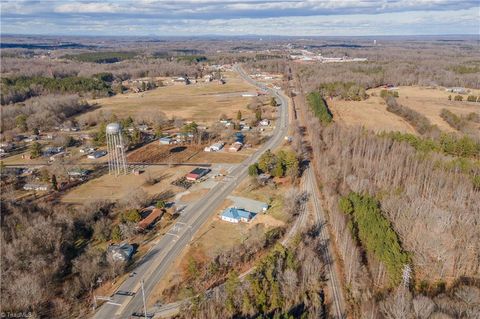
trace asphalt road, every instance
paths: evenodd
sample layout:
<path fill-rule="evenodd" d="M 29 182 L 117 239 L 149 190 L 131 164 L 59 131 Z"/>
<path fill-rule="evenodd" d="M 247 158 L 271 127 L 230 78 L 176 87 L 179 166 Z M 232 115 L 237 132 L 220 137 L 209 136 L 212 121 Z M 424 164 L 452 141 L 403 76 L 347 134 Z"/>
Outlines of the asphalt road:
<path fill-rule="evenodd" d="M 126 279 L 109 301 L 103 304 L 92 317 L 98 319 L 130 318 L 133 313 L 143 313 L 143 303 L 141 285 L 141 281 L 144 280 L 144 290 L 147 299 L 157 284 L 165 275 L 170 266 L 190 242 L 193 236 L 211 216 L 224 200 L 237 186 L 242 180 L 248 176 L 247 171 L 248 166 L 256 162 L 262 153 L 269 149 L 273 149 L 281 144 L 288 131 L 288 100 L 276 90 L 268 88 L 262 84 L 258 84 L 247 75 L 240 66 L 235 65 L 234 69 L 248 82 L 258 87 L 269 91 L 276 97 L 279 104 L 280 117 L 276 124 L 272 137 L 257 151 L 233 170 L 226 182 L 217 184 L 199 201 L 184 210 L 170 232 L 159 239 L 153 247 L 138 263 L 134 271 L 135 275 Z M 123 295 L 118 294 L 119 291 L 133 293 L 133 296 Z"/>

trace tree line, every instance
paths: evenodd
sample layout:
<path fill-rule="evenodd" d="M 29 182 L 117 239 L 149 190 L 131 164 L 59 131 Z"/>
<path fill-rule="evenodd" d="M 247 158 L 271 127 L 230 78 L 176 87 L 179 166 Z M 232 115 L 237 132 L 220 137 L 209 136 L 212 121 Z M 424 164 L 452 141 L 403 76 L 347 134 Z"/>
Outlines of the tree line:
<path fill-rule="evenodd" d="M 397 285 L 401 282 L 403 269 L 410 263 L 408 254 L 403 251 L 398 236 L 389 221 L 384 217 L 380 207 L 380 203 L 374 198 L 368 195 L 363 195 L 351 192 L 348 196 L 341 197 L 339 203 L 341 211 L 349 216 L 349 227 L 355 240 L 361 243 L 368 253 L 372 254 L 382 262 L 386 267 L 392 285 Z"/>
<path fill-rule="evenodd" d="M 432 126 L 430 122 L 427 117 L 412 109 L 398 103 L 394 96 L 387 96 L 386 100 L 387 106 L 387 111 L 391 112 L 403 118 L 410 124 L 422 135 L 428 133 L 437 132 L 439 131 L 436 126 Z"/>
<path fill-rule="evenodd" d="M 307 95 L 307 100 L 311 109 L 314 114 L 320 121 L 321 122 L 325 124 L 332 122 L 333 118 L 333 116 L 328 107 L 321 93 L 317 92 L 312 92 Z"/>
<path fill-rule="evenodd" d="M 107 96 L 112 94 L 110 85 L 108 83 L 97 78 L 72 77 L 60 78 L 62 79 L 43 77 L 29 77 L 22 76 L 14 78 L 2 78 L 2 85 L 1 104 L 4 105 L 14 103 L 21 102 L 31 97 L 46 94 L 74 94 L 90 92 L 98 96 Z"/>
<path fill-rule="evenodd" d="M 114 63 L 133 58 L 139 53 L 135 52 L 118 52 L 113 51 L 109 52 L 89 52 L 77 54 L 64 55 L 63 58 L 82 62 L 101 63 Z"/>
<path fill-rule="evenodd" d="M 420 137 L 410 133 L 392 132 L 385 132 L 378 135 L 380 136 L 392 139 L 401 142 L 406 142 L 417 150 L 424 153 L 433 152 L 443 153 L 444 154 L 464 158 L 469 158 L 476 159 L 480 158 L 480 142 L 479 142 L 468 136 L 460 136 L 454 133 L 441 133 L 438 138 Z"/>

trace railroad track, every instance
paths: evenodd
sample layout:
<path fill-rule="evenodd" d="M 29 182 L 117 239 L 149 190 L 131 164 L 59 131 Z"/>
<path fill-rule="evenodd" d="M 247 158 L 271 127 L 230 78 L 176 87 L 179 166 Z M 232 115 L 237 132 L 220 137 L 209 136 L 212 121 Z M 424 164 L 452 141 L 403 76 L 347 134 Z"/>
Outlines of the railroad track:
<path fill-rule="evenodd" d="M 318 196 L 318 190 L 319 190 L 314 173 L 312 168 L 309 168 L 306 172 L 306 179 L 309 191 L 313 206 L 314 218 L 317 225 L 319 225 L 319 235 L 321 239 L 325 244 L 322 248 L 326 266 L 332 298 L 335 318 L 340 319 L 345 318 L 344 306 L 344 302 L 341 290 L 342 289 L 339 283 L 336 272 L 334 268 L 334 262 L 331 256 L 329 236 L 326 225 L 326 221 L 323 210 L 321 206 L 319 197 Z"/>

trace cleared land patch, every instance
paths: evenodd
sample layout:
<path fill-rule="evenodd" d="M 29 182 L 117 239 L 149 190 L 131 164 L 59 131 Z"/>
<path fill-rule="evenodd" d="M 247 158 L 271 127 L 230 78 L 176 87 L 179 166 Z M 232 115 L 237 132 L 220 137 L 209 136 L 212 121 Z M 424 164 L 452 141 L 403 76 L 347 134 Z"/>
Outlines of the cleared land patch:
<path fill-rule="evenodd" d="M 206 163 L 238 163 L 243 161 L 250 153 L 250 151 L 242 151 L 242 153 L 216 152 L 204 152 L 203 150 L 204 146 L 192 145 L 161 145 L 157 143 L 150 143 L 128 154 L 127 157 L 128 162 L 133 163 L 154 163 L 163 164 L 186 163 Z"/>
<path fill-rule="evenodd" d="M 170 168 L 163 166 L 153 166 L 145 168 L 145 172 L 139 176 L 134 174 L 115 176 L 106 174 L 100 177 L 91 180 L 73 189 L 63 196 L 61 200 L 66 203 L 78 204 L 96 200 L 122 200 L 136 190 L 142 188 L 148 195 L 156 195 L 164 193 L 167 190 L 175 193 L 183 190 L 170 184 L 174 180 L 186 174 L 192 167 L 181 167 Z M 155 185 L 147 185 L 146 180 L 149 176 L 159 180 Z"/>

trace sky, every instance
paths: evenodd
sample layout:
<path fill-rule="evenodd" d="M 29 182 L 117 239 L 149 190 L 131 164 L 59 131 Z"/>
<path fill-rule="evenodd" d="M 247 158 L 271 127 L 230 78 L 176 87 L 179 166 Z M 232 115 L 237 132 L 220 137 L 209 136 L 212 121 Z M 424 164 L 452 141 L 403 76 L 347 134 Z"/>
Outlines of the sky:
<path fill-rule="evenodd" d="M 1 0 L 1 34 L 12 34 L 70 35 L 172 36 L 222 35 L 226 36 L 247 35 L 323 36 L 410 35 L 480 34 L 480 0 L 310 0 L 306 1 L 288 0 L 271 1 L 263 0 L 107 0 L 100 1 L 58 0 L 33 1 L 29 0 Z"/>

